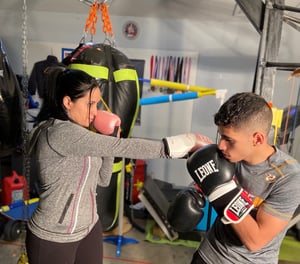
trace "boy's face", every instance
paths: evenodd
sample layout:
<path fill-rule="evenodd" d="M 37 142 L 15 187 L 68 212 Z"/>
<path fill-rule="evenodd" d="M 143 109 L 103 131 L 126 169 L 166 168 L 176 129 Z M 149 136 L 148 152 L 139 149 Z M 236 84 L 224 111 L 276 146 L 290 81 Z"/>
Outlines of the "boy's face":
<path fill-rule="evenodd" d="M 252 163 L 255 157 L 255 146 L 254 142 L 255 138 L 255 134 L 246 129 L 235 129 L 231 127 L 227 127 L 219 126 L 218 131 L 220 136 L 218 144 L 218 147 L 222 152 L 225 158 L 232 162 L 246 161 L 247 162 Z"/>

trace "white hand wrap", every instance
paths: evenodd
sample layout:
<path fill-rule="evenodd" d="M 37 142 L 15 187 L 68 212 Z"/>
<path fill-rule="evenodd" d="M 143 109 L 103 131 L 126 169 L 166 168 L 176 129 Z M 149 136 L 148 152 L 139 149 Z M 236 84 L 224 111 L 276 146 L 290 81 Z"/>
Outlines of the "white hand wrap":
<path fill-rule="evenodd" d="M 201 147 L 212 143 L 212 142 L 209 138 L 205 136 L 200 134 L 187 133 L 185 134 L 169 137 L 164 138 L 163 141 L 165 145 L 166 154 L 171 158 L 180 158 L 185 157 L 188 153 L 192 152 Z"/>

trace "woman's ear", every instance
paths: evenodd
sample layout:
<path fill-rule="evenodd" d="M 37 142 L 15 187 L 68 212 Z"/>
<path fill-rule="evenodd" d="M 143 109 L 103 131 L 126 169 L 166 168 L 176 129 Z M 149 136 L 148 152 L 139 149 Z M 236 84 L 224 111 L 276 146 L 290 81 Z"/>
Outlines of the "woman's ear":
<path fill-rule="evenodd" d="M 68 96 L 64 96 L 63 99 L 63 104 L 66 109 L 66 110 L 70 110 L 72 103 L 71 98 Z"/>

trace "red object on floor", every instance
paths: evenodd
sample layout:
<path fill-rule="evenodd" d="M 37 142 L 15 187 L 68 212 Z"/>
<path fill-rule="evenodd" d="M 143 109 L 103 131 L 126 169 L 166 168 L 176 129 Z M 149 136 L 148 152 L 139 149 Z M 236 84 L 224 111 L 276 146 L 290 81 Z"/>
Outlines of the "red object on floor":
<path fill-rule="evenodd" d="M 145 161 L 141 160 L 136 160 L 134 173 L 132 191 L 132 200 L 133 204 L 137 203 L 140 201 L 138 197 L 138 195 L 140 191 L 143 186 L 145 180 L 145 176 L 146 166 Z"/>
<path fill-rule="evenodd" d="M 19 201 L 26 200 L 28 199 L 28 191 L 27 182 L 25 177 L 17 174 L 17 172 L 13 170 L 11 175 L 4 177 L 2 181 L 2 198 L 1 196 L 2 201 L 2 205 L 9 205 L 15 203 Z"/>

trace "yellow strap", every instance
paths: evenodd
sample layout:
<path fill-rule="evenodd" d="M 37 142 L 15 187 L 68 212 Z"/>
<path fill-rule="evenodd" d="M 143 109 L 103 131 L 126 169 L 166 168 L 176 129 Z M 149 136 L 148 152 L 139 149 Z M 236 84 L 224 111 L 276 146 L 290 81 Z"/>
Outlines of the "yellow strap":
<path fill-rule="evenodd" d="M 113 173 L 117 173 L 117 183 L 116 200 L 116 205 L 114 218 L 112 222 L 110 227 L 108 228 L 112 228 L 118 219 L 119 205 L 120 205 L 119 200 L 120 202 L 120 195 L 121 181 L 123 165 L 123 160 L 122 160 L 118 162 L 113 164 Z"/>
<path fill-rule="evenodd" d="M 116 82 L 125 81 L 127 80 L 132 81 L 136 81 L 138 79 L 137 75 L 136 70 L 132 69 L 119 69 L 121 70 L 114 71 L 114 78 Z"/>
<path fill-rule="evenodd" d="M 137 101 L 136 108 L 132 122 L 128 135 L 128 137 L 130 136 L 136 120 L 139 109 L 139 104 L 140 94 L 138 77 L 137 73 L 135 69 L 122 69 L 114 71 L 113 75 L 114 75 L 115 82 L 128 81 L 135 81 L 135 88 L 137 88 Z"/>
<path fill-rule="evenodd" d="M 112 173 L 119 172 L 122 170 L 123 163 L 122 160 L 118 162 L 113 164 L 113 166 Z"/>
<path fill-rule="evenodd" d="M 135 119 L 136 120 L 140 105 L 139 100 L 140 102 L 140 96 L 139 79 L 137 73 L 135 69 L 119 69 L 121 70 L 114 71 L 113 75 L 114 75 L 115 82 L 128 81 L 135 81 L 135 87 L 137 90 L 137 102 L 135 111 L 130 128 L 128 135 L 128 137 L 130 137 L 132 129 L 133 129 L 135 123 Z"/>
<path fill-rule="evenodd" d="M 282 121 L 283 111 L 284 110 L 273 107 L 272 109 L 273 117 L 272 121 L 272 125 L 274 128 L 274 133 L 273 144 L 276 145 L 277 138 L 278 132 L 281 126 Z"/>
<path fill-rule="evenodd" d="M 108 77 L 109 69 L 106 67 L 98 65 L 79 64 L 74 63 L 76 64 L 71 64 L 68 66 L 72 69 L 75 69 L 84 71 L 88 74 L 95 78 L 108 79 Z"/>

